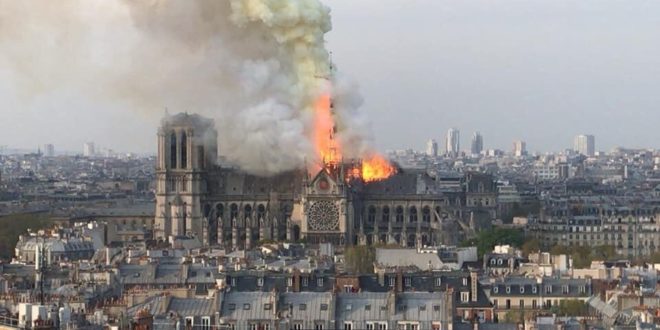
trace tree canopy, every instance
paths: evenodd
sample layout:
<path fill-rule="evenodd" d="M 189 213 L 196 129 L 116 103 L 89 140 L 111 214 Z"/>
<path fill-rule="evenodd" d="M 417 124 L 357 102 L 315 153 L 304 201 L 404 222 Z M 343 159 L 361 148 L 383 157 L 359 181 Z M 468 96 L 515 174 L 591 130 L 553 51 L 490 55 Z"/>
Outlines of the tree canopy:
<path fill-rule="evenodd" d="M 463 246 L 477 246 L 479 256 L 482 256 L 486 253 L 492 250 L 495 245 L 510 245 L 519 248 L 524 244 L 524 236 L 522 230 L 516 229 L 492 228 L 492 229 L 480 231 L 474 239 L 467 240 L 462 243 Z"/>

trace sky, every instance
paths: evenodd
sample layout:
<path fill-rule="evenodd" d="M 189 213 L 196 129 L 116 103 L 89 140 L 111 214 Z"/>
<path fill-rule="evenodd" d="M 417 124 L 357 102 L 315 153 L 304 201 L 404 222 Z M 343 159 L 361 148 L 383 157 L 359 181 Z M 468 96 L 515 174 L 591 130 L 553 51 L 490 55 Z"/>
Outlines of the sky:
<path fill-rule="evenodd" d="M 461 130 L 461 147 L 468 150 L 472 132 L 481 131 L 485 147 L 511 150 L 513 140 L 525 140 L 529 151 L 559 151 L 572 146 L 573 137 L 578 134 L 595 134 L 597 150 L 607 151 L 616 146 L 660 148 L 660 83 L 660 1 L 624 0 L 544 0 L 324 0 L 332 9 L 333 29 L 327 36 L 327 45 L 339 70 L 357 82 L 365 101 L 363 109 L 371 120 L 376 144 L 380 150 L 406 148 L 423 150 L 428 139 L 435 138 L 442 147 L 446 130 L 453 126 Z M 46 143 L 54 144 L 56 149 L 81 152 L 84 141 L 94 141 L 99 147 L 122 151 L 155 152 L 157 119 L 127 104 L 102 102 L 82 97 L 74 90 L 45 91 L 26 104 L 0 66 L 0 146 L 35 148 Z M 195 109 L 169 109 L 191 112 Z M 61 63 L 68 67 L 77 63 Z"/>

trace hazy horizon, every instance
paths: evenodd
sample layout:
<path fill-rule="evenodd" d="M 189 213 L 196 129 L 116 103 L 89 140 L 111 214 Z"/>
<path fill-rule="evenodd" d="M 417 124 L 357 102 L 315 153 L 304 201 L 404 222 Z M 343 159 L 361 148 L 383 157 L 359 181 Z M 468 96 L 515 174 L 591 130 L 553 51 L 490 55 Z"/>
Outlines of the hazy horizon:
<path fill-rule="evenodd" d="M 484 136 L 484 149 L 510 150 L 514 140 L 525 140 L 529 152 L 560 151 L 572 147 L 574 135 L 593 134 L 596 138 L 596 150 L 608 151 L 616 146 L 648 148 L 660 148 L 660 132 L 653 125 L 660 120 L 660 96 L 655 87 L 660 71 L 660 2 L 599 0 L 569 1 L 500 1 L 360 0 L 324 0 L 332 10 L 333 29 L 327 36 L 327 46 L 341 71 L 359 84 L 365 103 L 363 108 L 372 123 L 377 147 L 381 150 L 411 148 L 423 151 L 427 139 L 434 138 L 443 151 L 446 130 L 454 126 L 461 131 L 461 150 L 468 150 L 472 132 L 479 131 Z M 102 102 L 66 89 L 44 91 L 29 99 L 19 93 L 4 68 L 0 68 L 0 92 L 2 119 L 0 123 L 0 146 L 31 149 L 50 143 L 58 150 L 80 151 L 84 142 L 92 141 L 100 148 L 109 148 L 120 152 L 155 153 L 156 131 L 160 118 L 122 102 Z M 195 112 L 195 109 L 174 109 L 163 103 L 161 109 L 152 109 L 152 113 Z M 36 49 L 33 56 L 49 55 Z M 6 50 L 0 41 L 0 54 Z M 69 67 L 77 63 L 61 63 Z"/>

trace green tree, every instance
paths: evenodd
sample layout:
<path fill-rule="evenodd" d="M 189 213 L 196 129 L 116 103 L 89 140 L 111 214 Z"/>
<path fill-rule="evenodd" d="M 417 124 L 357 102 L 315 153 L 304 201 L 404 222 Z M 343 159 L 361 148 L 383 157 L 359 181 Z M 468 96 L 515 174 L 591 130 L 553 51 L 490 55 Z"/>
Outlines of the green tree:
<path fill-rule="evenodd" d="M 601 260 L 609 260 L 613 259 L 617 256 L 615 247 L 611 245 L 601 245 L 603 246 L 598 246 L 593 249 L 592 251 L 592 255 L 594 259 Z"/>
<path fill-rule="evenodd" d="M 562 300 L 559 305 L 558 312 L 559 315 L 570 316 L 588 316 L 589 309 L 587 304 L 580 300 L 574 299 L 569 300 Z"/>
<path fill-rule="evenodd" d="M 477 246 L 479 256 L 482 256 L 486 253 L 492 250 L 495 245 L 511 245 L 520 248 L 524 242 L 523 232 L 518 229 L 492 228 L 493 229 L 483 230 L 478 233 L 476 238 L 464 241 L 461 245 L 466 246 Z"/>
<path fill-rule="evenodd" d="M 49 220 L 48 214 L 42 213 L 27 213 L 25 214 L 13 214 L 1 217 L 0 218 L 0 245 L 0 259 L 9 259 L 14 255 L 14 251 L 19 235 L 26 233 L 29 228 L 35 231 L 46 227 L 49 223 L 48 218 Z"/>
<path fill-rule="evenodd" d="M 557 245 L 550 249 L 550 253 L 554 255 L 565 254 L 570 255 L 573 260 L 573 267 L 578 268 L 582 268 L 589 267 L 594 260 L 609 260 L 617 257 L 615 247 L 608 245 L 598 246 L 593 248 L 585 246 L 567 246 Z"/>
<path fill-rule="evenodd" d="M 375 255 L 375 248 L 368 246 L 351 246 L 353 247 L 348 247 L 344 250 L 345 268 L 347 272 L 355 274 L 368 274 L 373 273 L 374 269 Z"/>
<path fill-rule="evenodd" d="M 521 247 L 522 253 L 526 256 L 534 252 L 540 251 L 540 242 L 536 239 L 530 239 L 526 241 L 525 242 Z"/>

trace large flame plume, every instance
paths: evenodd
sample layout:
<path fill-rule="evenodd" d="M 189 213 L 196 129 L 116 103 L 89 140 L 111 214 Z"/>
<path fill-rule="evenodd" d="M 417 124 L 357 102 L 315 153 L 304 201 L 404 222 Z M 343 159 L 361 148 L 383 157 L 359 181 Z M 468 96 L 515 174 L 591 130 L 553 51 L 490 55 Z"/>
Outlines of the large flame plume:
<path fill-rule="evenodd" d="M 362 164 L 361 175 L 363 181 L 368 182 L 377 181 L 385 179 L 395 174 L 397 169 L 388 161 L 380 155 L 377 154 L 362 160 Z"/>
<path fill-rule="evenodd" d="M 318 99 L 315 106 L 313 135 L 315 149 L 322 164 L 331 164 L 339 162 L 341 153 L 338 143 L 335 140 L 335 129 L 336 129 L 332 113 L 332 105 L 331 96 L 325 92 Z"/>
<path fill-rule="evenodd" d="M 316 152 L 323 167 L 336 169 L 337 165 L 344 160 L 342 156 L 340 142 L 334 137 L 337 132 L 337 127 L 333 113 L 333 107 L 332 98 L 330 93 L 325 92 L 320 95 L 317 100 L 314 109 L 314 119 L 313 138 Z M 352 165 L 348 172 L 349 179 L 359 179 L 365 182 L 370 182 L 383 180 L 388 178 L 396 173 L 396 168 L 387 160 L 383 156 L 373 153 L 362 158 L 357 165 Z"/>

